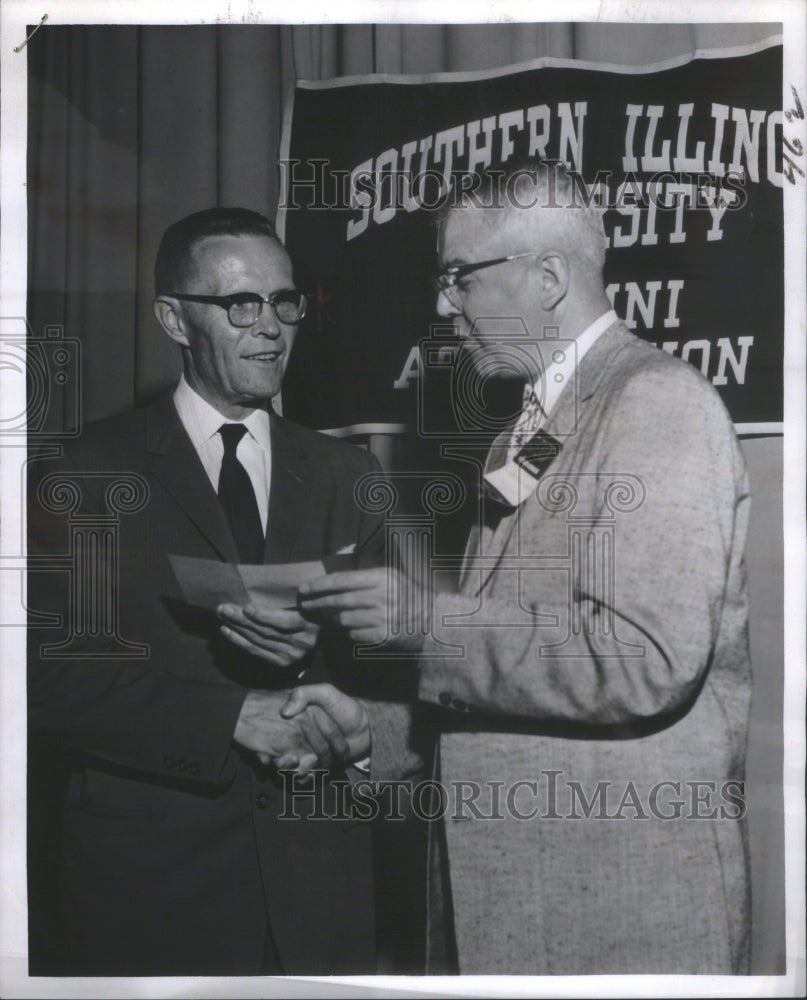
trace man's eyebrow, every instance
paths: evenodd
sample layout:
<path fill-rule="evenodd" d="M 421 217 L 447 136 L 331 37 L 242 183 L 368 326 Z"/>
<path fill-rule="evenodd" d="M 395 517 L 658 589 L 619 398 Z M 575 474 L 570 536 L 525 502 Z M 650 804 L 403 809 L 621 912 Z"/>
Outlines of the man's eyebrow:
<path fill-rule="evenodd" d="M 232 298 L 240 296 L 251 296 L 259 298 L 264 302 L 264 298 L 259 292 L 249 289 L 244 289 L 220 295 L 221 298 Z M 268 294 L 272 295 L 285 294 L 285 293 L 294 294 L 298 294 L 299 290 L 293 286 L 287 286 L 273 291 Z"/>

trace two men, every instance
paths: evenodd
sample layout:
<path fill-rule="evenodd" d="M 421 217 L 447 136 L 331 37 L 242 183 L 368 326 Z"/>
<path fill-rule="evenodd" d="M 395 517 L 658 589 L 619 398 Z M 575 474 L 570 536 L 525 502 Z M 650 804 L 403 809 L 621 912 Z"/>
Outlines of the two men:
<path fill-rule="evenodd" d="M 433 633 L 421 641 L 415 628 L 401 646 L 418 660 L 418 698 L 441 712 L 437 771 L 448 798 L 443 837 L 433 836 L 433 913 L 453 914 L 453 933 L 431 935 L 431 970 L 450 970 L 454 946 L 458 972 L 479 974 L 746 973 L 749 954 L 748 864 L 742 795 L 751 680 L 747 641 L 748 600 L 743 555 L 749 508 L 747 476 L 731 422 L 716 393 L 695 369 L 635 338 L 611 310 L 601 280 L 606 244 L 600 211 L 582 206 L 562 165 L 534 163 L 484 178 L 481 187 L 448 210 L 439 229 L 439 313 L 453 319 L 482 371 L 528 369 L 525 407 L 515 426 L 494 441 L 483 473 L 486 502 L 468 543 L 459 593 L 433 595 Z M 359 643 L 385 640 L 391 595 L 387 571 L 334 573 L 302 589 L 304 615 L 325 615 Z M 298 708 L 318 700 L 304 687 L 295 696 Z M 514 322 L 526 335 L 513 339 Z"/>
<path fill-rule="evenodd" d="M 397 650 L 417 661 L 417 698 L 434 708 L 440 732 L 435 771 L 450 801 L 443 826 L 431 828 L 430 971 L 489 974 L 742 973 L 748 969 L 749 900 L 742 786 L 750 693 L 744 543 L 749 503 L 746 470 L 728 417 L 714 390 L 692 368 L 636 339 L 611 311 L 602 283 L 605 237 L 599 212 L 573 204 L 572 181 L 560 165 L 537 163 L 525 171 L 486 175 L 482 187 L 447 211 L 439 229 L 439 313 L 453 321 L 483 371 L 525 365 L 525 412 L 494 442 L 479 481 L 487 496 L 468 544 L 458 593 L 431 595 L 432 631 L 400 629 Z M 367 840 L 361 823 L 282 824 L 271 763 L 355 762 L 370 750 L 373 773 L 402 777 L 408 768 L 407 714 L 351 698 L 351 677 L 324 672 L 350 660 L 348 644 L 389 642 L 389 616 L 414 615 L 423 602 L 391 608 L 400 595 L 411 594 L 381 562 L 380 525 L 355 507 L 351 486 L 373 466 L 366 456 L 270 417 L 271 487 L 261 485 L 259 399 L 277 391 L 295 313 L 289 260 L 270 235 L 241 229 L 193 241 L 158 286 L 158 317 L 185 354 L 185 382 L 220 414 L 214 419 L 182 388 L 146 413 L 105 422 L 85 433 L 74 469 L 138 471 L 153 492 L 142 514 L 121 519 L 121 635 L 154 643 L 146 662 L 43 659 L 32 671 L 31 718 L 35 730 L 78 755 L 66 811 L 64 876 L 78 954 L 111 972 L 366 971 Z M 254 483 L 259 513 L 269 495 L 265 561 L 316 559 L 354 545 L 359 568 L 327 575 L 300 587 L 297 612 L 278 619 L 260 608 L 222 609 L 227 635 L 205 633 L 178 604 L 164 553 L 240 558 L 213 484 L 225 460 L 219 420 L 244 423 L 259 452 L 241 459 Z M 102 487 L 88 484 L 91 512 L 103 508 Z M 320 626 L 314 664 L 305 659 Z M 514 319 L 525 335 L 512 341 Z"/>
<path fill-rule="evenodd" d="M 90 424 L 57 462 L 31 463 L 29 607 L 60 616 L 67 633 L 31 624 L 29 719 L 32 736 L 54 761 L 68 758 L 71 767 L 60 831 L 59 926 L 64 959 L 48 973 L 135 975 L 308 974 L 368 973 L 375 970 L 371 842 L 367 824 L 308 821 L 298 795 L 294 812 L 304 818 L 284 821 L 286 798 L 276 767 L 317 762 L 332 768 L 323 794 L 328 802 L 348 766 L 368 756 L 371 714 L 379 721 L 383 749 L 387 715 L 407 709 L 350 699 L 329 682 L 360 693 L 347 642 L 324 637 L 296 612 L 223 607 L 221 621 L 182 602 L 168 554 L 244 563 L 288 563 L 350 553 L 358 567 L 383 563 L 383 525 L 353 501 L 356 482 L 379 467 L 365 452 L 284 421 L 266 407 L 277 393 L 306 300 L 295 287 L 290 260 L 266 218 L 244 210 L 215 209 L 188 217 L 167 229 L 157 255 L 155 315 L 183 353 L 183 376 L 178 386 L 147 408 Z M 340 727 L 317 707 L 286 720 L 279 713 L 299 678 L 321 682 Z M 265 660 L 245 652 L 242 635 L 261 625 Z M 105 542 L 69 530 L 78 524 L 99 526 Z M 105 529 L 118 520 L 117 540 Z M 69 555 L 75 572 L 63 572 Z"/>

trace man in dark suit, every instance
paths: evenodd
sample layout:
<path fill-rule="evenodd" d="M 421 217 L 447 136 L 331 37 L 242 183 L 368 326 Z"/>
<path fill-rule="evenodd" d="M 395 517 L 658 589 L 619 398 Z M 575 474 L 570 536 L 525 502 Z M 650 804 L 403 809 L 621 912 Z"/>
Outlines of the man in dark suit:
<path fill-rule="evenodd" d="M 58 902 L 64 956 L 58 968 L 37 971 L 124 975 L 369 973 L 375 970 L 370 832 L 366 823 L 307 820 L 317 800 L 295 797 L 296 821 L 280 819 L 289 793 L 276 765 L 331 765 L 319 791 L 327 803 L 346 786 L 346 768 L 368 755 L 373 714 L 395 710 L 341 694 L 361 689 L 347 646 L 322 635 L 294 610 L 222 607 L 219 619 L 183 604 L 168 554 L 244 563 L 301 562 L 349 551 L 359 567 L 383 562 L 383 525 L 354 502 L 355 482 L 379 467 L 367 453 L 279 418 L 266 404 L 277 393 L 306 300 L 294 286 L 291 262 L 268 220 L 244 209 L 216 209 L 190 216 L 167 229 L 157 256 L 155 315 L 184 355 L 180 385 L 147 408 L 89 424 L 56 462 L 32 462 L 34 491 L 29 506 L 30 608 L 61 615 L 68 634 L 31 626 L 29 721 L 32 739 L 71 767 L 61 824 Z M 59 570 L 59 557 L 85 543 L 67 524 L 111 524 L 118 512 L 117 541 L 103 551 L 88 542 L 79 555 L 99 559 L 85 580 Z M 316 707 L 290 721 L 279 716 L 290 689 L 303 678 L 327 684 L 331 718 Z M 100 575 L 109 580 L 105 608 L 82 601 Z M 261 625 L 262 659 L 248 653 L 251 625 Z"/>

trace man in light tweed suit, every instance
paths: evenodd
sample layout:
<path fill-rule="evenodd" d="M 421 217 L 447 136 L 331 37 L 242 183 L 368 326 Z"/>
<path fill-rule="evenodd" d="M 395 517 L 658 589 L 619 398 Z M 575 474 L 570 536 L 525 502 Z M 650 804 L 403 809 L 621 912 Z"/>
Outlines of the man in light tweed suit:
<path fill-rule="evenodd" d="M 431 970 L 481 974 L 747 973 L 749 930 L 747 851 L 742 790 L 751 680 L 747 641 L 747 591 L 743 554 L 750 499 L 745 469 L 732 424 L 717 394 L 696 369 L 635 338 L 611 310 L 602 284 L 605 238 L 600 211 L 573 203 L 571 180 L 562 166 L 535 162 L 519 174 L 486 177 L 479 191 L 450 208 L 439 226 L 439 312 L 467 339 L 480 372 L 532 358 L 522 416 L 492 444 L 484 472 L 489 497 L 468 542 L 459 592 L 434 594 L 432 632 L 400 632 L 399 646 L 418 658 L 418 699 L 440 708 L 439 775 L 449 800 L 442 827 L 433 829 L 433 865 Z M 360 643 L 386 638 L 390 574 L 374 570 L 332 575 L 304 589 L 302 607 L 338 622 Z M 381 747 L 373 752 L 373 767 L 383 771 Z M 509 336 L 523 322 L 523 343 Z M 446 643 L 462 654 L 446 657 Z"/>

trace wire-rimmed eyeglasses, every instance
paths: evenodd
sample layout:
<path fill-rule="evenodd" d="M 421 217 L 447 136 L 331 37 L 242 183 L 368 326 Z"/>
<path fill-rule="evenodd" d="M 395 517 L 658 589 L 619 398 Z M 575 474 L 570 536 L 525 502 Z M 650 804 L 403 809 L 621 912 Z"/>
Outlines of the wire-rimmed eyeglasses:
<path fill-rule="evenodd" d="M 482 261 L 450 266 L 433 278 L 434 287 L 438 293 L 444 293 L 454 305 L 458 306 L 457 297 L 458 290 L 457 285 L 460 280 L 473 272 L 507 262 L 537 255 L 539 251 L 527 251 Z"/>
<path fill-rule="evenodd" d="M 226 310 L 231 325 L 238 327 L 250 327 L 257 321 L 265 304 L 270 305 L 279 321 L 285 324 L 292 325 L 299 323 L 304 317 L 306 312 L 307 300 L 305 293 L 295 290 L 283 290 L 273 293 L 267 299 L 254 292 L 239 292 L 224 296 L 178 293 L 163 293 L 164 295 L 181 300 L 205 304 L 214 304 Z"/>

